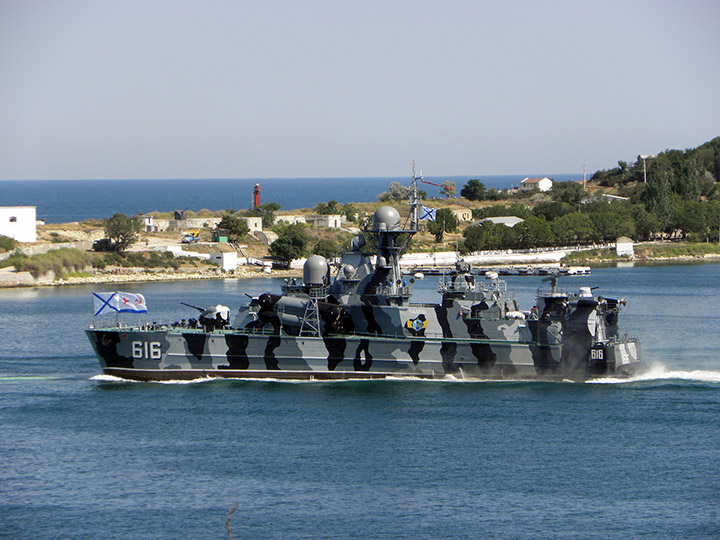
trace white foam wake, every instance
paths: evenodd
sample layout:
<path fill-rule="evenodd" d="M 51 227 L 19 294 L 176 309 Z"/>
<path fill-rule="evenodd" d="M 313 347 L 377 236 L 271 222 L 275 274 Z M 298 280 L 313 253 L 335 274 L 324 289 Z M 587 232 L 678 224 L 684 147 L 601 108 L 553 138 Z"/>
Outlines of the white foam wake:
<path fill-rule="evenodd" d="M 654 364 L 648 371 L 629 378 L 610 378 L 596 379 L 588 382 L 595 384 L 624 384 L 636 382 L 649 381 L 679 380 L 695 382 L 716 383 L 720 383 L 720 371 L 700 370 L 693 370 L 689 371 L 679 370 L 669 370 L 662 364 Z"/>
<path fill-rule="evenodd" d="M 133 381 L 110 375 L 102 374 L 91 376 L 89 380 L 95 381 L 106 382 L 136 382 L 138 381 Z"/>
<path fill-rule="evenodd" d="M 93 381 L 125 383 L 135 383 L 148 382 L 154 384 L 193 384 L 204 383 L 218 380 L 217 378 L 205 377 L 200 377 L 195 379 L 185 380 L 180 379 L 176 380 L 141 381 L 133 380 L 105 374 L 97 374 L 89 379 Z"/>
<path fill-rule="evenodd" d="M 532 382 L 532 379 L 508 379 L 504 380 L 492 379 L 464 378 L 447 375 L 442 378 L 434 379 L 406 376 L 392 376 L 382 379 L 340 379 L 330 380 L 306 379 L 241 378 L 224 378 L 204 377 L 188 380 L 176 380 L 152 381 L 151 384 L 168 384 L 175 385 L 200 384 L 218 381 L 235 381 L 270 382 L 290 384 L 345 383 L 367 381 L 417 382 L 418 381 L 440 383 L 492 383 L 505 382 L 509 383 L 518 382 Z M 681 370 L 668 370 L 663 364 L 655 364 L 647 372 L 628 378 L 600 378 L 587 381 L 588 384 L 627 384 L 641 382 L 666 381 L 684 381 L 720 384 L 720 371 L 702 370 L 685 371 Z M 99 374 L 90 378 L 90 380 L 102 382 L 125 383 L 134 383 L 141 382 L 104 374 Z M 537 381 L 540 382 L 548 382 L 567 383 L 573 381 L 560 380 L 556 381 Z"/>

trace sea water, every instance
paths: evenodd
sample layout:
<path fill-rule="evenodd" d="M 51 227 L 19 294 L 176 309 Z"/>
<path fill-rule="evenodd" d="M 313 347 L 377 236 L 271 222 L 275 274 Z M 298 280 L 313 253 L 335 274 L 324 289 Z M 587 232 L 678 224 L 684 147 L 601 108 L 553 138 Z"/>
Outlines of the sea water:
<path fill-rule="evenodd" d="M 202 380 L 189 383 L 136 383 L 103 376 L 83 330 L 92 319 L 90 286 L 0 290 L 0 538 L 226 539 L 229 507 L 232 538 L 389 538 L 412 539 L 463 538 L 720 538 L 720 287 L 720 264 L 594 269 L 592 275 L 563 279 L 565 287 L 597 286 L 599 295 L 629 300 L 620 320 L 629 334 L 642 338 L 645 355 L 655 366 L 650 374 L 634 380 L 578 384 L 567 382 L 473 382 L 453 379 L 313 382 Z M 170 321 L 193 316 L 179 301 L 200 305 L 224 303 L 234 310 L 251 295 L 280 289 L 280 279 L 264 279 L 125 284 L 121 290 L 142 292 L 148 301 L 148 320 Z M 509 283 L 526 309 L 541 281 L 536 277 L 511 277 Z M 435 280 L 429 277 L 415 283 L 419 300 L 432 299 Z"/>
<path fill-rule="evenodd" d="M 36 207 L 37 216 L 49 223 L 62 223 L 94 219 L 105 219 L 116 213 L 133 215 L 157 211 L 166 212 L 189 209 L 195 211 L 206 209 L 214 210 L 247 209 L 251 207 L 251 196 L 256 183 L 262 184 L 261 203 L 277 202 L 283 210 L 313 207 L 316 203 L 335 200 L 339 203 L 366 202 L 377 201 L 378 194 L 387 191 L 391 182 L 399 182 L 409 187 L 410 176 L 390 178 L 279 178 L 255 179 L 110 180 L 66 180 L 0 181 L 0 206 L 30 205 Z M 503 189 L 518 186 L 525 175 L 481 176 L 427 177 L 428 181 L 441 185 L 446 179 L 455 183 L 458 194 L 470 178 L 478 178 L 489 188 Z M 434 185 L 420 182 L 418 188 L 427 192 L 429 198 L 440 196 L 440 189 Z M 553 176 L 557 181 L 578 180 L 577 175 L 562 174 Z"/>

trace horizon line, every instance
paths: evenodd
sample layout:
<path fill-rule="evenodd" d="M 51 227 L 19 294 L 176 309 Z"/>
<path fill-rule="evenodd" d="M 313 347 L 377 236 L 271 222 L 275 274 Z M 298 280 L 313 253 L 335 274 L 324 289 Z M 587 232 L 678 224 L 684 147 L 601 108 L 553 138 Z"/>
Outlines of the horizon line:
<path fill-rule="evenodd" d="M 182 181 L 205 180 L 303 180 L 346 179 L 350 178 L 361 179 L 386 179 L 411 178 L 410 175 L 379 175 L 375 176 L 301 176 L 293 177 L 289 176 L 241 177 L 165 177 L 101 178 L 97 177 L 93 178 L 0 178 L 0 182 L 45 181 L 133 181 L 138 180 L 161 181 Z M 461 178 L 470 177 L 474 179 L 482 180 L 482 177 L 515 176 L 525 176 L 529 177 L 548 176 L 546 177 L 577 175 L 582 177 L 582 173 L 508 173 L 492 174 L 488 173 L 482 174 L 443 174 L 423 175 L 423 178 Z"/>

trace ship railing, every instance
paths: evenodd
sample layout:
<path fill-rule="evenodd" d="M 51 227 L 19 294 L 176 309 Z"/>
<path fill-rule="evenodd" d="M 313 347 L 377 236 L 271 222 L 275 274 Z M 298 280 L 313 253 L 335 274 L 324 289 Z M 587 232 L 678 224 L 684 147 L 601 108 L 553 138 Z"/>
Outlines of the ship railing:
<path fill-rule="evenodd" d="M 413 286 L 411 285 L 405 284 L 398 287 L 394 287 L 391 285 L 380 285 L 375 288 L 373 294 L 379 296 L 400 297 L 404 297 L 406 298 L 411 296 L 413 292 Z"/>
<path fill-rule="evenodd" d="M 458 293 L 475 292 L 479 293 L 490 292 L 506 292 L 507 288 L 506 282 L 502 280 L 488 280 L 484 281 L 474 276 L 475 280 L 472 284 L 463 279 L 454 279 L 456 276 L 442 276 L 438 282 L 438 292 L 442 294 L 449 293 Z"/>
<path fill-rule="evenodd" d="M 568 297 L 572 295 L 572 293 L 570 289 L 563 287 L 558 287 L 553 290 L 551 287 L 541 287 L 537 289 L 536 294 L 539 297 Z"/>
<path fill-rule="evenodd" d="M 326 298 L 328 294 L 329 287 L 325 286 L 318 287 L 311 287 L 308 291 L 308 295 L 311 299 L 318 300 Z"/>

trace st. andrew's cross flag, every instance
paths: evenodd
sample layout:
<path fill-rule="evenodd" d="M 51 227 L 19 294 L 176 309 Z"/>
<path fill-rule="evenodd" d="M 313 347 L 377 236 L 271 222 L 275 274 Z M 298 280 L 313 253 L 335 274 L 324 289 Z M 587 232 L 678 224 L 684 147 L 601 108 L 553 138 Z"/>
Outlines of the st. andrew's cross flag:
<path fill-rule="evenodd" d="M 143 313 L 147 313 L 147 308 L 144 296 L 138 293 L 110 292 L 93 292 L 93 309 L 95 317 L 105 311 Z"/>
<path fill-rule="evenodd" d="M 421 204 L 420 211 L 420 220 L 436 221 L 436 209 L 427 207 Z"/>

